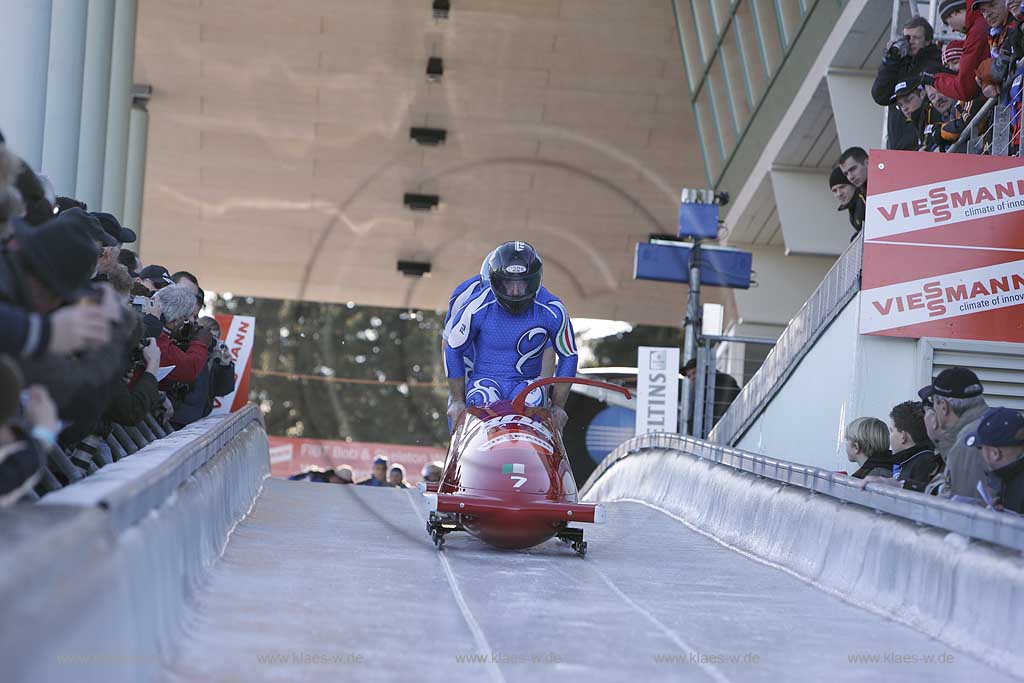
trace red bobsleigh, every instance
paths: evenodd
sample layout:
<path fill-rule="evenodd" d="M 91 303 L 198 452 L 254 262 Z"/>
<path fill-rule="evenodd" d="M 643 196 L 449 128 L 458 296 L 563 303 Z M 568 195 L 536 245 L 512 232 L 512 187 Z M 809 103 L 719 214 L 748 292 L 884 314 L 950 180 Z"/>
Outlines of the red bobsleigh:
<path fill-rule="evenodd" d="M 568 526 L 574 522 L 599 524 L 605 522 L 605 510 L 599 505 L 579 503 L 577 488 L 560 435 L 547 409 L 525 407 L 526 396 L 535 389 L 549 384 L 568 383 L 586 384 L 632 396 L 625 388 L 590 379 L 557 377 L 541 379 L 529 385 L 513 401 L 503 401 L 484 407 L 471 407 L 453 435 L 441 481 L 424 487 L 430 512 L 426 528 L 436 546 L 441 549 L 446 535 L 454 531 L 465 531 L 493 546 L 510 549 L 528 548 L 555 537 L 569 544 L 582 557 L 587 547 L 581 528 Z"/>

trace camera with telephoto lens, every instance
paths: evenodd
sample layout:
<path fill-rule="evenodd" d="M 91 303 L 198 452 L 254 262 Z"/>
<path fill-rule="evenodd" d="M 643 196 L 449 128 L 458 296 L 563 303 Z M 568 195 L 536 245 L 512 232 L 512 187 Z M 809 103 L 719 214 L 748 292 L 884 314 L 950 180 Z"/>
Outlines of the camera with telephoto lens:
<path fill-rule="evenodd" d="M 188 320 L 183 322 L 174 335 L 174 341 L 181 345 L 188 345 L 194 337 L 199 328 L 197 326 L 192 320 Z"/>
<path fill-rule="evenodd" d="M 886 56 L 889 61 L 901 61 L 907 58 L 910 54 L 910 41 L 907 36 L 904 36 L 892 42 L 887 49 Z"/>

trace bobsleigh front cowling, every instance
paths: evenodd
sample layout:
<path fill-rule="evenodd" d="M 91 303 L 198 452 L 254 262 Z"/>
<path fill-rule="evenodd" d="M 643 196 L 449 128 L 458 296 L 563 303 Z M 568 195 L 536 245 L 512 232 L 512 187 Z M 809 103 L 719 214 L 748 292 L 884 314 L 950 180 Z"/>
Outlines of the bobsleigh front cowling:
<path fill-rule="evenodd" d="M 464 530 L 493 546 L 512 549 L 530 548 L 556 536 L 583 557 L 587 548 L 582 528 L 569 526 L 569 522 L 604 523 L 605 512 L 602 506 L 578 503 L 578 491 L 560 435 L 547 409 L 526 407 L 526 400 L 531 391 L 547 385 L 580 383 L 599 387 L 631 397 L 627 389 L 588 378 L 549 377 L 535 381 L 523 389 L 513 401 L 503 401 L 484 407 L 471 407 L 456 429 L 450 444 L 441 481 L 436 487 L 424 487 L 430 511 L 426 529 L 437 547 L 443 547 L 445 535 L 454 531 Z"/>

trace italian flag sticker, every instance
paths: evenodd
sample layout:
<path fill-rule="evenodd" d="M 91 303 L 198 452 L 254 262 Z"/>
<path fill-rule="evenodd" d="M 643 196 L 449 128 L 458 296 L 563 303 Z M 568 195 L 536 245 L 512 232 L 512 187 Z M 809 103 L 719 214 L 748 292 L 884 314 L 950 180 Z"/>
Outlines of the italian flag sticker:
<path fill-rule="evenodd" d="M 514 489 L 518 489 L 528 480 L 525 476 L 525 465 L 520 463 L 516 463 L 512 464 L 504 464 L 502 467 L 502 475 L 509 475 L 511 480 L 514 482 L 513 487 Z"/>

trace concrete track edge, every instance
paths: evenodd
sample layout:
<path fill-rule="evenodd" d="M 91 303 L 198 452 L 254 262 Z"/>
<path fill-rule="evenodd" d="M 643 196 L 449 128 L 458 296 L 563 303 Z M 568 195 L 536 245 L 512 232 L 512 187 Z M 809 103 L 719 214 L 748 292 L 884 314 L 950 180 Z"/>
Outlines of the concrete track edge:
<path fill-rule="evenodd" d="M 116 515 L 103 506 L 35 505 L 19 511 L 18 524 L 38 531 L 23 534 L 23 541 L 8 554 L 9 568 L 0 584 L 0 595 L 5 613 L 0 632 L 0 656 L 4 660 L 5 681 L 155 681 L 173 657 L 189 618 L 189 604 L 223 551 L 233 528 L 251 509 L 270 470 L 266 433 L 258 419 L 252 419 L 224 445 L 216 444 L 216 452 L 132 526 L 122 529 Z M 103 469 L 112 477 L 120 462 Z M 121 462 L 145 456 L 143 451 Z"/>
<path fill-rule="evenodd" d="M 1015 606 L 1024 589 L 1024 563 L 1020 553 L 889 515 L 670 449 L 648 449 L 619 459 L 588 482 L 583 498 L 588 502 L 635 501 L 657 508 L 722 544 L 766 564 L 781 569 L 851 603 L 910 626 L 946 644 L 969 653 L 995 667 L 1018 677 L 1024 668 L 1024 653 L 1019 649 L 1018 634 L 1024 632 L 1024 616 Z"/>

